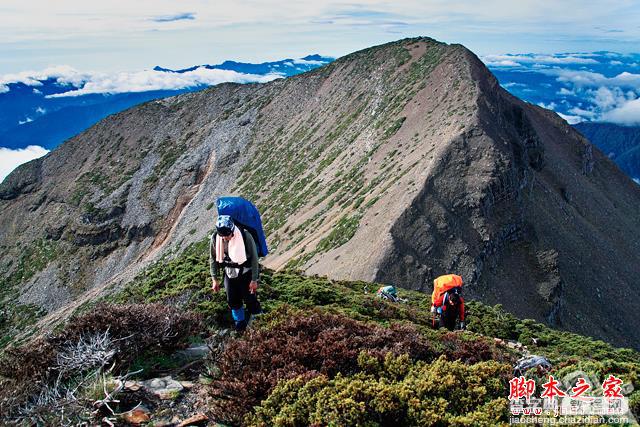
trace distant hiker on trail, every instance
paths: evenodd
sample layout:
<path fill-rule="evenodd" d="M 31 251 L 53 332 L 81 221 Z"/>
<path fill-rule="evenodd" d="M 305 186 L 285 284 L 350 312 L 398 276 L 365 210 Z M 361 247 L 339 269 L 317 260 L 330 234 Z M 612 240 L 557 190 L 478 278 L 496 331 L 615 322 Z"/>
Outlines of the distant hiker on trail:
<path fill-rule="evenodd" d="M 227 296 L 227 301 L 232 313 L 237 331 L 242 331 L 246 328 L 251 316 L 262 312 L 257 296 L 259 275 L 258 254 L 255 241 L 250 232 L 237 226 L 229 215 L 219 215 L 216 224 L 216 231 L 212 236 L 210 244 L 210 267 L 212 279 L 212 288 L 214 292 L 218 292 L 220 288 L 219 274 L 221 266 L 223 269 L 224 285 Z M 248 314 L 246 314 L 243 303 L 246 304 Z"/>
<path fill-rule="evenodd" d="M 388 301 L 396 302 L 398 301 L 397 292 L 395 287 L 391 285 L 387 285 L 389 286 L 383 286 L 378 289 L 376 293 L 377 297 L 383 299 L 390 300 Z"/>
<path fill-rule="evenodd" d="M 441 327 L 445 327 L 452 331 L 455 329 L 457 317 L 460 321 L 460 329 L 465 329 L 465 311 L 464 300 L 461 294 L 462 290 L 463 281 L 460 276 L 453 274 L 440 276 L 434 280 L 434 290 L 432 294 L 432 305 L 431 309 L 432 317 L 432 324 L 434 328 Z"/>
<path fill-rule="evenodd" d="M 375 295 L 379 298 L 384 299 L 395 303 L 399 302 L 406 303 L 407 300 L 399 297 L 396 289 L 394 285 L 390 285 L 380 287 L 377 291 Z"/>

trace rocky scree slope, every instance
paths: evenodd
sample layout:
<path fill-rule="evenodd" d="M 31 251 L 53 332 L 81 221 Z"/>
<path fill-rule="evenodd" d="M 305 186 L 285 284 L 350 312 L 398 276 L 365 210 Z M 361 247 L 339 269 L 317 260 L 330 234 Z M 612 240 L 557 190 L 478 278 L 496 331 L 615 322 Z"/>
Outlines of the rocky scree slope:
<path fill-rule="evenodd" d="M 0 242 L 6 334 L 46 312 L 45 322 L 59 318 L 100 293 L 107 285 L 128 280 L 150 262 L 205 237 L 211 231 L 217 195 L 236 193 L 255 201 L 261 210 L 272 252 L 264 263 L 273 268 L 289 267 L 338 279 L 360 279 L 388 283 L 428 292 L 434 277 L 453 271 L 464 275 L 468 295 L 493 303 L 500 302 L 510 311 L 617 343 L 639 347 L 640 338 L 634 314 L 640 294 L 640 191 L 616 166 L 555 114 L 522 102 L 505 92 L 476 56 L 463 47 L 422 38 L 403 40 L 353 53 L 313 72 L 263 85 L 226 84 L 197 93 L 151 102 L 108 118 L 46 156 L 17 169 L 0 187 Z M 615 300 L 618 309 L 613 312 L 605 301 Z"/>

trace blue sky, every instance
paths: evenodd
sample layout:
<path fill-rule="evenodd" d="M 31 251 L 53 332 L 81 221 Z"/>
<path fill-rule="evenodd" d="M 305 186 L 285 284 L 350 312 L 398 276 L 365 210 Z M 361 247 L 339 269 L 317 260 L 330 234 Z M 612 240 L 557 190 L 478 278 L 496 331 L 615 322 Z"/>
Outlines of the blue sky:
<path fill-rule="evenodd" d="M 640 35 L 640 3 L 632 1 L 512 1 L 454 1 L 432 0 L 390 1 L 346 1 L 318 0 L 311 2 L 245 0 L 223 1 L 193 0 L 114 0 L 106 1 L 84 0 L 3 0 L 0 6 L 0 75 L 67 64 L 79 70 L 106 71 L 138 70 L 160 65 L 172 68 L 186 67 L 205 62 L 214 63 L 229 59 L 260 62 L 317 53 L 336 57 L 369 46 L 409 36 L 427 35 L 446 42 L 464 44 L 479 55 L 495 54 L 507 52 L 633 51 Z"/>

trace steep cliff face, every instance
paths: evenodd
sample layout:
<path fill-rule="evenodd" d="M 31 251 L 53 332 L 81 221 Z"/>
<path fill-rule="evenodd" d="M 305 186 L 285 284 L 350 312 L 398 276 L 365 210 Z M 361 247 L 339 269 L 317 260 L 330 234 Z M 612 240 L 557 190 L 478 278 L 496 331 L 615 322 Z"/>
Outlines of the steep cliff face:
<path fill-rule="evenodd" d="M 640 338 L 633 310 L 640 295 L 640 190 L 604 156 L 555 114 L 519 101 L 501 89 L 495 79 L 473 54 L 460 45 L 447 45 L 425 38 L 404 40 L 351 54 L 313 72 L 263 85 L 223 85 L 205 91 L 153 102 L 110 117 L 43 158 L 19 168 L 0 186 L 0 220 L 5 302 L 16 323 L 28 308 L 44 309 L 52 320 L 98 294 L 106 287 L 125 281 L 150 262 L 205 237 L 212 228 L 215 198 L 222 194 L 240 194 L 256 202 L 261 211 L 272 253 L 263 261 L 272 268 L 290 267 L 335 278 L 375 280 L 429 292 L 434 277 L 454 271 L 464 275 L 468 295 L 493 303 L 500 302 L 511 311 L 625 345 L 640 346 Z M 6 303 L 19 295 L 19 305 Z M 619 310 L 610 310 L 612 297 Z"/>

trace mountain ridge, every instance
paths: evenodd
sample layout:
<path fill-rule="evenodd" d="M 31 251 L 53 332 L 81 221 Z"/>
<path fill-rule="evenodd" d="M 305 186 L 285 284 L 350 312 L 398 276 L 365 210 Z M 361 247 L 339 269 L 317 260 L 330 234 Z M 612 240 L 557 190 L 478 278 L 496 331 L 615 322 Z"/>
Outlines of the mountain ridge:
<path fill-rule="evenodd" d="M 296 59 L 289 58 L 281 60 L 261 63 L 257 64 L 231 60 L 226 60 L 222 63 L 213 65 L 205 64 L 190 67 L 176 70 L 165 68 L 160 66 L 156 66 L 152 69 L 156 71 L 178 73 L 183 73 L 196 70 L 197 68 L 231 70 L 249 74 L 265 74 L 277 72 L 282 73 L 291 67 L 299 66 L 298 72 L 303 72 L 308 71 L 318 65 L 324 65 L 334 60 L 334 58 L 315 54 L 311 54 L 304 57 Z M 294 75 L 297 73 L 286 72 L 288 76 Z"/>
<path fill-rule="evenodd" d="M 50 312 L 47 322 L 73 311 L 70 307 L 97 296 L 110 281 L 202 238 L 212 229 L 214 197 L 234 192 L 252 199 L 261 210 L 273 254 L 264 261 L 268 266 L 296 268 L 334 278 L 367 279 L 427 291 L 432 277 L 455 270 L 465 277 L 469 295 L 490 303 L 503 302 L 507 310 L 616 343 L 638 347 L 637 329 L 624 331 L 622 327 L 635 321 L 630 313 L 638 294 L 638 219 L 623 215 L 640 206 L 640 190 L 610 161 L 555 114 L 523 103 L 505 92 L 476 56 L 460 45 L 446 45 L 427 38 L 408 39 L 356 52 L 308 73 L 266 84 L 224 84 L 204 91 L 147 103 L 113 116 L 72 139 L 42 159 L 19 168 L 0 185 L 0 241 L 2 274 L 13 290 L 4 296 L 4 304 L 17 292 L 19 304 L 10 309 L 19 318 L 22 308 L 35 306 Z M 602 294 L 620 299 L 620 309 L 613 314 L 599 303 Z M 600 265 L 587 273 L 580 264 L 599 257 Z M 17 273 L 26 263 L 38 266 L 21 275 Z M 621 283 L 609 283 L 613 271 Z"/>
<path fill-rule="evenodd" d="M 6 84 L 7 90 L 0 94 L 0 147 L 18 149 L 31 145 L 38 145 L 48 149 L 54 148 L 65 140 L 74 136 L 107 116 L 151 100 L 202 90 L 206 85 L 202 83 L 193 83 L 190 87 L 153 89 L 139 92 L 91 93 L 78 96 L 61 96 L 66 92 L 83 89 L 88 82 L 92 84 L 90 75 L 68 77 L 63 76 L 40 79 L 33 78 L 28 84 L 20 82 Z M 281 76 L 289 76 L 309 70 L 334 59 L 315 54 L 298 59 L 289 59 L 257 64 L 228 61 L 215 65 L 201 65 L 179 70 L 172 70 L 157 66 L 152 69 L 158 72 L 181 74 L 203 68 L 207 70 L 225 70 L 243 74 L 255 74 L 252 78 L 276 73 Z M 65 80 L 80 79 L 72 84 Z"/>

